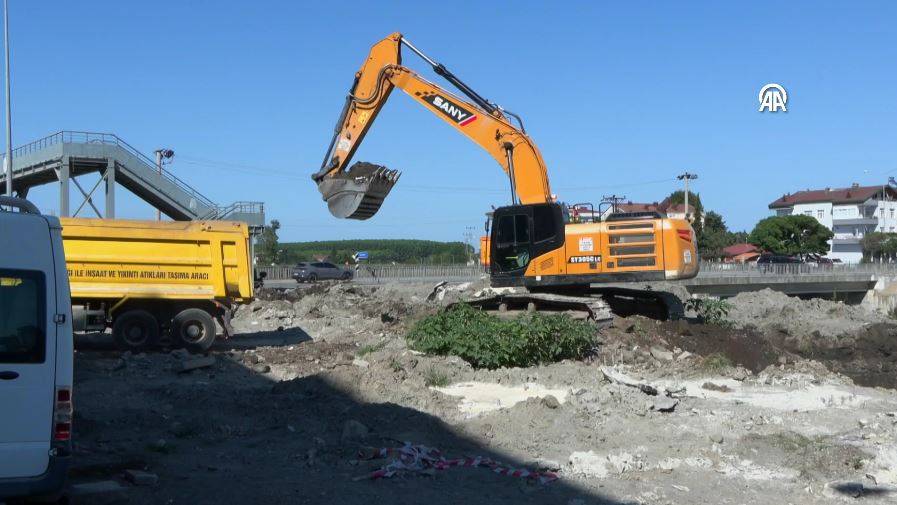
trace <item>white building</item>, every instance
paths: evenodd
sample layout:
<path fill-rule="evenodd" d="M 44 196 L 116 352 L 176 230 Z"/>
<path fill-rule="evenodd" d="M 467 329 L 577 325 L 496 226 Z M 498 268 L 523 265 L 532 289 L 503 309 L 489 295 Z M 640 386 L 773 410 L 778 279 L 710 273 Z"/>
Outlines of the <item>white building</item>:
<path fill-rule="evenodd" d="M 821 190 L 807 190 L 785 195 L 768 205 L 775 215 L 807 215 L 815 218 L 823 225 L 833 231 L 834 236 L 830 242 L 830 250 L 828 257 L 848 263 L 859 263 L 862 258 L 861 240 L 867 232 L 897 232 L 897 190 L 889 186 L 861 186 L 855 184 L 848 188 L 828 188 Z"/>

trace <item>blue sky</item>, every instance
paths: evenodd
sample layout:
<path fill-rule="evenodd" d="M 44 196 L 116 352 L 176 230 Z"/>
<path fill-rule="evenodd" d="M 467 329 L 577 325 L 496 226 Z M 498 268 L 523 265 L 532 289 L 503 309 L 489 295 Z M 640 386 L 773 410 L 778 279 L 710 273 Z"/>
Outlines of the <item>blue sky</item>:
<path fill-rule="evenodd" d="M 405 174 L 376 217 L 364 222 L 333 219 L 308 176 L 318 169 L 347 88 L 372 43 L 398 30 L 486 97 L 523 116 L 548 165 L 553 189 L 567 202 L 599 201 L 603 194 L 621 194 L 635 201 L 657 201 L 681 186 L 673 177 L 685 169 L 700 174 L 695 186 L 707 208 L 721 212 L 732 229 L 748 229 L 768 213 L 766 205 L 785 192 L 814 187 L 882 183 L 897 172 L 897 5 L 891 2 L 545 2 L 338 2 L 122 1 L 33 2 L 10 0 L 15 146 L 62 129 L 113 132 L 148 154 L 162 145 L 177 151 L 171 171 L 217 202 L 265 200 L 269 217 L 281 220 L 283 240 L 391 237 L 460 240 L 466 226 L 481 227 L 488 206 L 508 203 L 507 182 L 501 169 L 482 151 L 398 91 L 391 98 L 355 158 L 401 169 Z M 757 91 L 768 82 L 781 83 L 789 92 L 788 113 L 758 113 Z M 119 197 L 119 217 L 151 218 L 154 211 L 134 197 Z M 46 211 L 58 210 L 55 187 L 33 189 L 31 197 Z M 416 57 L 407 54 L 404 63 L 441 83 Z"/>

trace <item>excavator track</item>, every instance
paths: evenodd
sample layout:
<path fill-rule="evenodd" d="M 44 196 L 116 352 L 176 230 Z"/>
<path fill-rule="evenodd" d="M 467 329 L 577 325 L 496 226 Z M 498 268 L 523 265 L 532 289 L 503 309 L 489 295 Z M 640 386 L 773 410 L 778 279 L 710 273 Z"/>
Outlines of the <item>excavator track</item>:
<path fill-rule="evenodd" d="M 600 298 L 560 295 L 562 294 L 517 292 L 513 293 L 505 293 L 480 299 L 469 300 L 464 302 L 479 309 L 510 316 L 524 312 L 541 312 L 568 313 L 574 317 L 593 321 L 600 325 L 609 324 L 613 318 L 609 305 Z"/>
<path fill-rule="evenodd" d="M 679 319 L 685 315 L 681 300 L 674 294 L 663 291 L 614 287 L 580 287 L 564 289 L 560 292 L 554 292 L 514 290 L 463 302 L 486 311 L 494 312 L 500 316 L 511 316 L 525 312 L 568 313 L 574 317 L 591 320 L 600 325 L 609 324 L 614 316 L 623 317 L 638 315 L 660 320 Z"/>

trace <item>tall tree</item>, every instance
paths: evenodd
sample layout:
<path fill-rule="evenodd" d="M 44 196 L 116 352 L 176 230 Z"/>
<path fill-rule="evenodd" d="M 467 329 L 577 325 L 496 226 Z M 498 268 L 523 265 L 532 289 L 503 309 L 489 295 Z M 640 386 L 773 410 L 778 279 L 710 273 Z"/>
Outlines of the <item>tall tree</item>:
<path fill-rule="evenodd" d="M 258 263 L 263 265 L 274 264 L 278 261 L 278 253 L 280 250 L 279 239 L 277 233 L 280 227 L 279 220 L 272 220 L 269 225 L 264 227 L 256 242 L 256 248 L 255 250 Z"/>
<path fill-rule="evenodd" d="M 703 216 L 704 218 L 703 206 L 699 194 L 689 191 L 689 206 L 694 208 L 694 212 L 692 225 L 698 237 L 700 237 L 703 231 Z M 674 205 L 684 204 L 685 196 L 684 190 L 677 190 L 670 194 L 668 198 L 669 202 Z M 688 213 L 688 209 L 686 209 L 686 213 Z"/>
<path fill-rule="evenodd" d="M 722 216 L 714 211 L 709 211 L 704 215 L 702 232 L 698 237 L 698 250 L 702 258 L 707 259 L 720 259 L 723 255 L 722 249 L 733 244 L 733 235 L 729 232 Z"/>
<path fill-rule="evenodd" d="M 792 255 L 825 254 L 830 250 L 827 241 L 833 237 L 833 233 L 812 217 L 803 215 L 791 215 L 787 216 L 774 216 L 763 219 L 756 225 L 749 237 L 749 242 L 764 250 L 780 254 Z"/>

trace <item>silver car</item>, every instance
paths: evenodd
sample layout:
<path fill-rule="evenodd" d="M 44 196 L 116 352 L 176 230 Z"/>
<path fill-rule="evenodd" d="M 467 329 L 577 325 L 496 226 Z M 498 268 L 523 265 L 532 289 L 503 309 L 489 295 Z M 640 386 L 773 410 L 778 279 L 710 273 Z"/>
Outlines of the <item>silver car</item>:
<path fill-rule="evenodd" d="M 313 262 L 309 263 L 298 263 L 293 271 L 292 277 L 299 283 L 308 282 L 314 282 L 318 280 L 332 279 L 339 280 L 348 280 L 352 279 L 354 274 L 351 270 L 340 267 L 328 262 Z"/>

